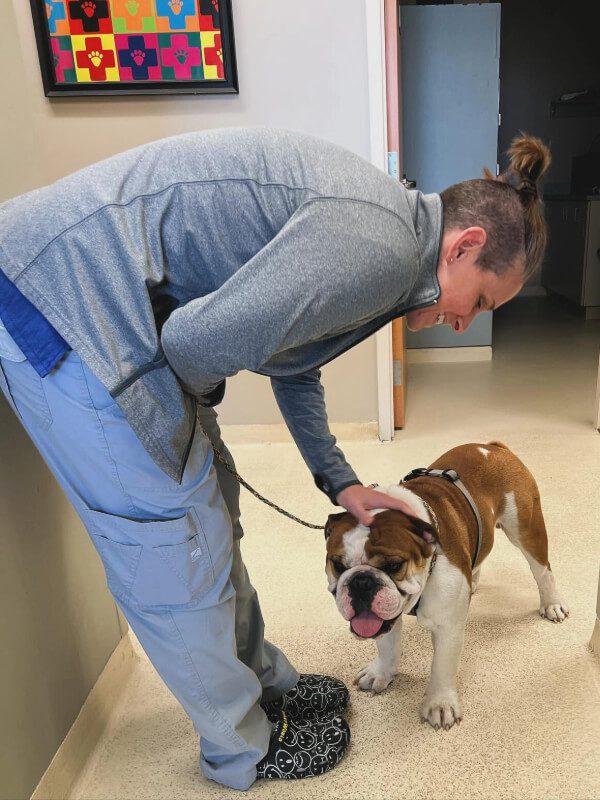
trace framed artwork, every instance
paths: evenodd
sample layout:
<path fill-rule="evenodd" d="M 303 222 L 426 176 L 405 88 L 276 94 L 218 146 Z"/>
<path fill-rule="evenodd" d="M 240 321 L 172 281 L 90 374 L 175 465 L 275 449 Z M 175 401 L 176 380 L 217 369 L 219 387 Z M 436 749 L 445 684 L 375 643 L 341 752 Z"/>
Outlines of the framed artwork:
<path fill-rule="evenodd" d="M 55 97 L 124 94 L 230 93 L 238 91 L 231 5 L 231 0 L 30 0 L 45 95 Z"/>

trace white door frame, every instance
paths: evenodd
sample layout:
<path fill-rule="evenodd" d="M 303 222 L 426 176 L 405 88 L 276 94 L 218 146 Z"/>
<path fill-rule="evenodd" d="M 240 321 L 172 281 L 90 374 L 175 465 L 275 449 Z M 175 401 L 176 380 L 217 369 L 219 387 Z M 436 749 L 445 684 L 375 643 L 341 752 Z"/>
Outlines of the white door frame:
<path fill-rule="evenodd" d="M 600 433 L 600 359 L 599 361 L 599 365 L 597 381 L 596 404 L 595 403 L 594 423 L 595 427 Z M 599 586 L 599 593 L 600 591 L 600 584 Z"/>
<path fill-rule="evenodd" d="M 366 22 L 369 108 L 370 146 L 370 157 L 373 164 L 387 173 L 387 123 L 385 55 L 384 0 L 364 0 Z M 376 333 L 377 388 L 378 400 L 378 436 L 381 441 L 389 441 L 393 439 L 394 433 L 393 403 L 393 364 L 391 322 Z"/>

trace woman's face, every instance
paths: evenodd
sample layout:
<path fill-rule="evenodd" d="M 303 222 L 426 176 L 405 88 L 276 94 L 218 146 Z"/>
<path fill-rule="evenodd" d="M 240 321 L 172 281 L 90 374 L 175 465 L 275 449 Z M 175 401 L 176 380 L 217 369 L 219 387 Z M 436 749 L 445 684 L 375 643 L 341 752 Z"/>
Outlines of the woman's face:
<path fill-rule="evenodd" d="M 437 275 L 441 291 L 437 303 L 424 308 L 408 312 L 406 318 L 408 330 L 415 331 L 441 324 L 450 325 L 456 333 L 463 333 L 479 313 L 495 309 L 515 296 L 523 286 L 523 271 L 520 265 L 514 266 L 501 276 L 480 269 L 476 262 L 481 250 L 481 246 L 463 246 L 442 247 L 443 256 L 439 262 Z"/>

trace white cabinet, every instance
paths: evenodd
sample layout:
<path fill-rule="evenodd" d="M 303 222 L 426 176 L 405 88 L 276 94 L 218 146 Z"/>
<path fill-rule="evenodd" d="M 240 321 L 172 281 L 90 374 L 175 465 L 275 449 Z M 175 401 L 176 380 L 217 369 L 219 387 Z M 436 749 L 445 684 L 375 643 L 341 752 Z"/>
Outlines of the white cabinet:
<path fill-rule="evenodd" d="M 545 197 L 546 217 L 548 222 L 550 238 L 547 253 L 542 272 L 542 285 L 551 292 L 566 298 L 584 309 L 586 318 L 595 319 L 600 317 L 600 198 L 574 199 L 567 196 Z"/>

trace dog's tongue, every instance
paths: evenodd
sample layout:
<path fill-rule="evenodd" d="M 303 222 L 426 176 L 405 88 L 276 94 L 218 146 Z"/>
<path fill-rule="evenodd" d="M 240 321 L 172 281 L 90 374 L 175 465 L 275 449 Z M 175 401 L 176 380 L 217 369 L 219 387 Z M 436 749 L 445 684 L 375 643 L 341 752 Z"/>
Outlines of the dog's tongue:
<path fill-rule="evenodd" d="M 354 616 L 350 621 L 352 630 L 358 635 L 362 637 L 370 637 L 375 635 L 380 629 L 384 621 L 371 611 L 365 610 Z"/>

